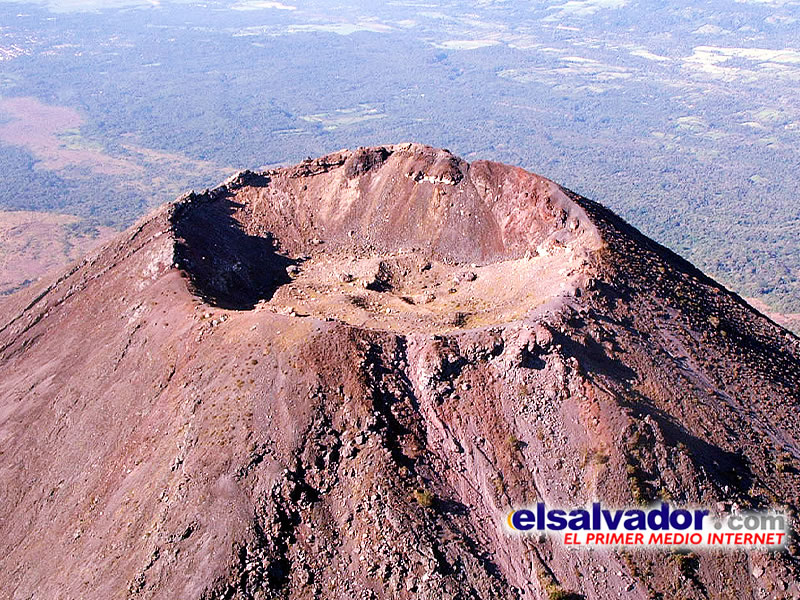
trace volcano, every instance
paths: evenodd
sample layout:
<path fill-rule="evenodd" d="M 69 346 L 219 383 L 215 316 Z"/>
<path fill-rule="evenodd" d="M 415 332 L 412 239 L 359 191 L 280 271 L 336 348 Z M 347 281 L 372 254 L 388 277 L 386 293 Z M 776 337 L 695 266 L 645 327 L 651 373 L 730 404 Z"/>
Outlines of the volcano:
<path fill-rule="evenodd" d="M 662 500 L 721 512 L 778 507 L 792 514 L 800 504 L 800 341 L 726 289 L 606 209 L 536 174 L 485 160 L 469 164 L 445 150 L 406 144 L 339 152 L 284 168 L 241 172 L 213 190 L 188 194 L 160 208 L 56 278 L 8 297 L 0 307 L 0 598 L 248 599 L 733 598 L 800 598 L 800 552 L 793 538 L 783 551 L 744 550 L 683 552 L 660 549 L 570 549 L 548 536 L 513 534 L 503 525 L 510 510 L 542 501 L 551 506 L 639 506 Z"/>

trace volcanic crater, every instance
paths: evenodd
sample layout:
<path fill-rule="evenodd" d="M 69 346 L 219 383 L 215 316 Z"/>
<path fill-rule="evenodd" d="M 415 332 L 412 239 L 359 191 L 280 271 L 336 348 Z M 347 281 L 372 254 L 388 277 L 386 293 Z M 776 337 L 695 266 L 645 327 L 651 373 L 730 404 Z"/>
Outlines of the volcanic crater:
<path fill-rule="evenodd" d="M 187 196 L 178 202 L 172 220 L 178 242 L 176 249 L 177 263 L 189 276 L 196 293 L 216 306 L 233 309 L 259 308 L 290 314 L 337 320 L 362 327 L 410 332 L 440 332 L 510 322 L 558 297 L 578 293 L 589 279 L 591 257 L 602 245 L 599 233 L 582 209 L 554 183 L 523 171 L 480 161 L 470 165 L 446 151 L 411 144 L 339 152 L 295 167 L 259 173 L 242 172 L 215 190 Z"/>
<path fill-rule="evenodd" d="M 800 341 L 735 295 L 598 204 L 524 170 L 482 160 L 468 164 L 449 152 L 414 143 L 339 152 L 281 169 L 241 172 L 213 190 L 189 194 L 157 210 L 55 278 L 5 298 L 0 305 L 0 598 L 263 600 L 570 598 L 794 598 L 800 596 L 800 548 L 793 537 L 784 551 L 681 552 L 678 548 L 629 552 L 622 549 L 572 550 L 550 537 L 514 535 L 503 526 L 511 509 L 541 501 L 559 507 L 647 505 L 665 499 L 726 514 L 737 508 L 797 510 L 800 505 Z"/>

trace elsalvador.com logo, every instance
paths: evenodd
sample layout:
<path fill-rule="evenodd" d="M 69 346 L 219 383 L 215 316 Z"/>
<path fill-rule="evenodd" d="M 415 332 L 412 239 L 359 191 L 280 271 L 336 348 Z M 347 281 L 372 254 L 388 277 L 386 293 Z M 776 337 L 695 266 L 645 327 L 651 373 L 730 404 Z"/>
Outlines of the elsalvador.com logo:
<path fill-rule="evenodd" d="M 545 503 L 540 502 L 531 507 L 511 511 L 507 516 L 505 525 L 509 531 L 516 533 L 549 534 L 560 538 L 565 545 L 590 547 L 599 546 L 659 546 L 682 547 L 752 547 L 785 548 L 789 531 L 789 520 L 786 514 L 775 511 L 736 513 L 714 517 L 709 509 L 672 507 L 668 502 L 662 502 L 647 509 L 635 508 L 609 509 L 596 502 L 587 507 L 568 510 L 547 507 Z"/>

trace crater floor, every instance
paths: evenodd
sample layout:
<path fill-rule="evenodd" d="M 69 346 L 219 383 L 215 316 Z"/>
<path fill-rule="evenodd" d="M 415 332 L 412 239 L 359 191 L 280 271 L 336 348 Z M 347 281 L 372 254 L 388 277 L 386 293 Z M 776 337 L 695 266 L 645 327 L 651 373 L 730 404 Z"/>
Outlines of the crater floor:
<path fill-rule="evenodd" d="M 258 307 L 283 314 L 340 321 L 361 327 L 407 333 L 414 332 L 438 333 L 515 321 L 555 297 L 574 294 L 581 285 L 584 261 L 576 257 L 568 246 L 513 260 L 504 260 L 487 264 L 450 264 L 440 261 L 422 259 L 411 252 L 369 256 L 358 258 L 320 252 L 289 267 L 290 281 L 278 288 L 270 300 L 260 302 Z"/>

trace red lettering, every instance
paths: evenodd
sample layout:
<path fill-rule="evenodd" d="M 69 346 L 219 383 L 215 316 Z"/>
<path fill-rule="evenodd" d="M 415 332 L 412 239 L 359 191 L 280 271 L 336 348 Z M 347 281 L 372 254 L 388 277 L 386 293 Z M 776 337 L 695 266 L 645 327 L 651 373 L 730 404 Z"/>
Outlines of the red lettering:
<path fill-rule="evenodd" d="M 664 545 L 664 533 L 651 533 L 648 544 L 653 545 Z"/>
<path fill-rule="evenodd" d="M 580 542 L 576 540 L 577 535 L 573 532 L 567 532 L 566 534 L 565 532 L 565 537 L 564 541 L 565 545 L 580 545 Z"/>

